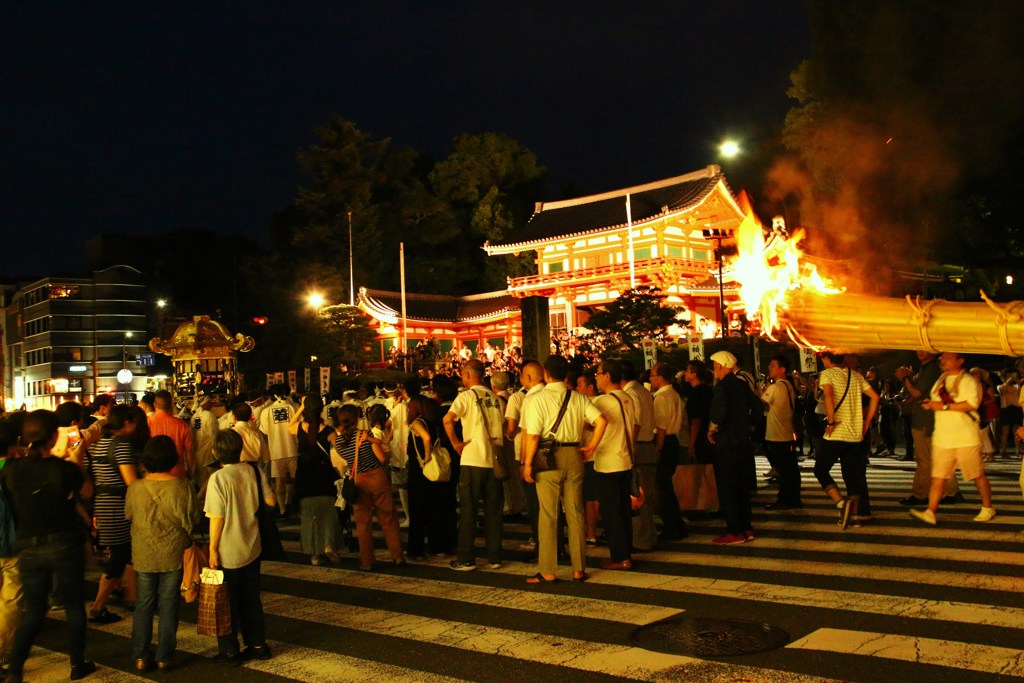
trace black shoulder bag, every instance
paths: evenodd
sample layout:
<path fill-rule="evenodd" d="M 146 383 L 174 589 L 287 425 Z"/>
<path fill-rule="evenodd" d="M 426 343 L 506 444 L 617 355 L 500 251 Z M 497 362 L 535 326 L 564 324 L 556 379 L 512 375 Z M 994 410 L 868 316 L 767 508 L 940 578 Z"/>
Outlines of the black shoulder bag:
<path fill-rule="evenodd" d="M 249 463 L 253 470 L 256 478 L 258 497 L 258 505 L 256 514 L 261 544 L 260 560 L 281 561 L 286 558 L 275 518 L 277 511 L 266 504 L 262 484 L 262 479 L 257 463 Z"/>
<path fill-rule="evenodd" d="M 544 438 L 539 441 L 532 463 L 532 472 L 534 473 L 556 469 L 555 453 L 559 445 L 555 439 L 555 435 L 564 417 L 572 392 L 567 389 L 560 410 L 554 423 L 550 430 L 550 438 Z"/>
<path fill-rule="evenodd" d="M 613 393 L 610 394 L 619 404 L 627 446 L 627 454 L 629 455 L 631 471 L 630 496 L 631 510 L 636 517 L 639 513 L 639 510 L 643 507 L 645 500 L 645 493 L 642 487 L 639 471 L 637 470 L 635 461 L 633 455 L 633 443 L 630 435 L 631 429 L 627 422 L 623 404 L 621 399 Z"/>

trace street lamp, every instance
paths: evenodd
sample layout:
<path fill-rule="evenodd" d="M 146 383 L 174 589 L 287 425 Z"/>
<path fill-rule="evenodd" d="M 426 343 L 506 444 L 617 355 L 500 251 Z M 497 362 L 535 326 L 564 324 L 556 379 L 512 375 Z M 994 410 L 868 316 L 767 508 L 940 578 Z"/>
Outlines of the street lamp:
<path fill-rule="evenodd" d="M 122 346 L 122 368 L 117 374 L 117 380 L 122 385 L 122 391 L 125 405 L 127 403 L 128 387 L 133 379 L 133 375 L 127 367 L 127 341 L 133 337 L 133 331 L 125 331 Z"/>
<path fill-rule="evenodd" d="M 732 229 L 709 228 L 702 231 L 703 237 L 716 243 L 715 255 L 718 262 L 719 307 L 721 335 L 724 339 L 727 334 L 727 324 L 724 297 L 723 268 L 722 242 L 727 239 L 732 239 L 734 232 Z"/>
<path fill-rule="evenodd" d="M 719 148 L 719 153 L 723 158 L 730 159 L 734 158 L 740 154 L 741 150 L 739 143 L 736 141 L 727 139 L 720 143 Z"/>
<path fill-rule="evenodd" d="M 307 301 L 310 306 L 319 311 L 319 309 L 323 307 L 325 300 L 322 294 L 317 292 L 312 292 L 307 295 Z"/>

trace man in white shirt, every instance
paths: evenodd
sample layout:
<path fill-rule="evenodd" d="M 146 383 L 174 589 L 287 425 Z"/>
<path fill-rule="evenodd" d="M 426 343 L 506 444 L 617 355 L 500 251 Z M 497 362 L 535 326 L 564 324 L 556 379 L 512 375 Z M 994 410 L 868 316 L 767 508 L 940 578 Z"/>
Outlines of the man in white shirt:
<path fill-rule="evenodd" d="M 935 525 L 937 511 L 945 490 L 946 480 L 954 476 L 958 465 L 965 480 L 974 481 L 982 501 L 982 508 L 973 521 L 987 522 L 997 515 L 992 505 L 991 485 L 985 474 L 981 453 L 981 440 L 978 422 L 978 409 L 982 401 L 982 387 L 974 377 L 964 369 L 964 358 L 960 353 L 946 352 L 939 357 L 939 365 L 943 373 L 930 391 L 930 400 L 921 405 L 925 410 L 935 411 L 935 426 L 932 438 L 932 481 L 929 493 L 929 504 L 926 510 L 910 510 L 913 516 L 926 523 Z"/>
<path fill-rule="evenodd" d="M 297 438 L 289 432 L 288 426 L 295 414 L 295 410 L 287 399 L 288 387 L 285 383 L 273 387 L 274 401 L 265 407 L 260 416 L 259 430 L 267 436 L 270 454 L 271 473 L 277 496 L 277 501 L 281 515 L 286 516 L 294 488 L 294 479 L 297 466 Z"/>
<path fill-rule="evenodd" d="M 336 389 L 331 391 L 329 395 L 330 401 L 324 407 L 321 414 L 321 419 L 324 425 L 335 426 L 334 417 L 337 411 L 343 403 L 343 397 L 340 391 Z M 345 392 L 344 397 L 348 397 L 349 392 Z M 350 393 L 355 394 L 355 392 Z"/>
<path fill-rule="evenodd" d="M 504 459 L 506 469 L 510 472 L 510 476 L 503 482 L 504 498 L 503 513 L 506 519 L 516 519 L 525 511 L 525 502 L 520 480 L 518 476 L 518 466 L 513 443 L 510 438 L 503 441 L 501 452 Z M 504 417 L 511 396 L 509 392 L 510 376 L 503 371 L 492 372 L 490 379 L 490 387 L 498 398 Z"/>
<path fill-rule="evenodd" d="M 658 459 L 658 453 L 655 447 L 654 406 L 653 395 L 638 379 L 634 364 L 628 360 L 622 360 L 623 389 L 633 400 L 637 423 L 634 430 L 634 458 L 636 467 L 640 477 L 641 486 L 645 492 L 645 501 L 637 516 L 632 518 L 633 536 L 633 547 L 642 551 L 649 551 L 654 549 L 657 539 L 657 531 L 654 519 L 654 510 L 657 499 L 656 474 Z"/>
<path fill-rule="evenodd" d="M 569 362 L 562 356 L 550 356 L 544 363 L 545 388 L 530 400 L 522 425 L 524 435 L 522 448 L 524 481 L 536 483 L 540 509 L 538 529 L 539 571 L 526 581 L 532 584 L 556 581 L 558 508 L 560 500 L 569 529 L 569 545 L 574 580 L 585 580 L 585 536 L 582 485 L 584 471 L 583 460 L 591 457 L 602 440 L 607 422 L 600 410 L 583 395 L 573 391 L 565 385 Z M 554 453 L 549 458 L 550 469 L 533 473 L 540 440 L 549 438 L 553 441 Z M 584 422 L 594 426 L 594 437 L 586 447 L 580 447 Z M 553 430 L 563 404 L 566 408 L 557 429 Z"/>
<path fill-rule="evenodd" d="M 594 399 L 594 403 L 606 420 L 607 426 L 602 439 L 594 454 L 595 474 L 597 481 L 600 511 L 609 544 L 610 558 L 601 561 L 601 567 L 605 569 L 627 570 L 632 568 L 631 553 L 632 542 L 631 505 L 630 491 L 632 480 L 633 459 L 631 454 L 633 434 L 636 418 L 632 399 L 621 389 L 622 377 L 621 366 L 617 361 L 607 360 L 600 364 L 595 376 L 598 389 L 604 394 Z"/>
<path fill-rule="evenodd" d="M 522 433 L 520 426 L 524 412 L 531 397 L 544 388 L 542 366 L 534 360 L 523 365 L 520 378 L 523 388 L 510 396 L 505 414 L 506 426 L 506 437 L 513 440 L 517 468 L 516 476 L 520 481 L 525 501 L 526 511 L 530 519 L 532 534 L 529 541 L 519 547 L 524 550 L 535 550 L 538 531 L 539 505 L 535 484 L 523 480 L 521 447 Z"/>
<path fill-rule="evenodd" d="M 457 558 L 448 565 L 458 571 L 470 571 L 476 569 L 474 541 L 478 508 L 482 497 L 485 522 L 486 545 L 489 565 L 492 569 L 500 568 L 502 559 L 501 551 L 503 491 L 502 483 L 494 474 L 494 459 L 501 446 L 503 435 L 500 405 L 496 395 L 483 385 L 484 366 L 479 360 L 469 360 L 463 367 L 460 374 L 465 390 L 455 399 L 443 420 L 446 432 L 461 460 L 459 484 L 460 517 Z M 462 439 L 460 440 L 455 428 L 456 421 L 462 423 Z"/>
<path fill-rule="evenodd" d="M 243 447 L 241 462 L 257 462 L 264 470 L 269 466 L 270 460 L 269 447 L 265 438 L 254 426 L 252 419 L 252 409 L 246 402 L 238 402 L 231 411 L 235 421 L 232 429 L 242 437 Z"/>
<path fill-rule="evenodd" d="M 213 444 L 219 429 L 218 421 L 211 411 L 213 400 L 209 397 L 202 397 L 196 400 L 198 404 L 189 421 L 194 447 L 195 467 L 193 471 L 193 479 L 197 487 L 201 491 L 212 473 L 210 466 L 214 461 Z"/>
<path fill-rule="evenodd" d="M 678 434 L 682 426 L 684 407 L 681 398 L 672 385 L 675 373 L 672 367 L 664 363 L 657 363 L 651 370 L 651 386 L 654 391 L 655 448 L 659 454 L 659 458 L 656 472 L 656 485 L 658 493 L 658 513 L 662 520 L 662 530 L 661 539 L 665 541 L 680 541 L 688 535 L 688 529 L 682 518 L 673 483 L 673 477 L 680 460 L 681 453 Z"/>
<path fill-rule="evenodd" d="M 779 490 L 776 501 L 765 505 L 766 510 L 787 510 L 802 507 L 800 471 L 794 444 L 793 412 L 796 398 L 796 390 L 788 380 L 789 360 L 785 355 L 779 355 L 772 358 L 769 364 L 769 376 L 773 383 L 767 386 L 761 396 L 767 415 L 764 449 L 769 462 L 778 474 Z"/>

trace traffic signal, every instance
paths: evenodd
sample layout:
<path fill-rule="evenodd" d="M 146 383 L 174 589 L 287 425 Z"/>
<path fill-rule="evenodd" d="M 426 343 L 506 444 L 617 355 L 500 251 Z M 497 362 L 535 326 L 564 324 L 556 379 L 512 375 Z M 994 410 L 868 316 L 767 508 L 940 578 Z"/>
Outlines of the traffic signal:
<path fill-rule="evenodd" d="M 257 325 L 261 326 L 265 326 L 268 322 L 268 318 L 264 316 L 256 316 L 252 318 L 252 322 Z"/>

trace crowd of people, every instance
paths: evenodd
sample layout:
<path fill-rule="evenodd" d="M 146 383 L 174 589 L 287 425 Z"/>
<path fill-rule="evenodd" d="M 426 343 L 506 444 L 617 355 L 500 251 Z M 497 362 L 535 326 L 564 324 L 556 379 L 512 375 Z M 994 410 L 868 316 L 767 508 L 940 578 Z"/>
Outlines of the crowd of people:
<path fill-rule="evenodd" d="M 109 607 L 114 599 L 134 603 L 131 655 L 139 672 L 174 666 L 180 595 L 196 544 L 208 545 L 208 565 L 225 572 L 234 634 L 218 638 L 218 658 L 228 662 L 269 658 L 260 593 L 262 544 L 256 515 L 262 504 L 299 523 L 300 549 L 313 565 L 337 564 L 347 550 L 358 553 L 358 569 L 372 572 L 380 563 L 374 548 L 374 519 L 382 531 L 390 567 L 442 557 L 456 572 L 477 570 L 477 528 L 483 529 L 485 566 L 502 567 L 505 524 L 510 518 L 528 519 L 532 538 L 518 546 L 537 567 L 527 584 L 558 582 L 558 563 L 570 564 L 572 581 L 588 580 L 587 548 L 604 541 L 610 549 L 600 568 L 616 572 L 634 569 L 634 553 L 687 538 L 687 518 L 720 515 L 724 525 L 713 544 L 736 545 L 755 541 L 751 499 L 758 488 L 754 454 L 764 453 L 779 489 L 766 510 L 802 508 L 800 458 L 814 457 L 814 477 L 835 506 L 840 527 L 867 525 L 873 520 L 866 471 L 870 457 L 895 454 L 900 423 L 910 432 L 906 447 L 917 468 L 912 489 L 902 501 L 921 522 L 935 525 L 941 506 L 961 503 L 955 472 L 975 483 L 981 500 L 978 523 L 996 516 L 983 460 L 1022 436 L 1019 381 L 1013 372 L 997 385 L 991 372 L 965 369 L 961 355 L 919 352 L 920 367 L 901 367 L 886 381 L 872 368 L 862 373 L 856 356 L 821 353 L 822 373 L 803 377 L 784 354 L 771 358 L 766 378 L 757 378 L 726 350 L 677 370 L 663 362 L 642 373 L 628 360 L 600 359 L 588 369 L 560 355 L 520 363 L 513 374 L 497 367 L 498 349 L 489 360 L 459 357 L 456 369 L 393 383 L 298 397 L 286 384 L 232 398 L 204 396 L 180 406 L 166 390 L 128 406 L 101 395 L 90 408 L 70 401 L 48 411 L 15 412 L 0 422 L 0 648 L 6 683 L 17 683 L 48 608 L 65 609 L 73 681 L 96 670 L 85 657 L 86 622 L 109 623 L 123 618 Z M 102 571 L 93 603 L 85 608 L 85 568 L 93 557 L 102 557 Z M 448 479 L 429 466 L 434 457 L 450 459 Z M 158 610 L 161 619 L 154 648 L 152 618 Z M 838 462 L 845 491 L 831 475 Z"/>

